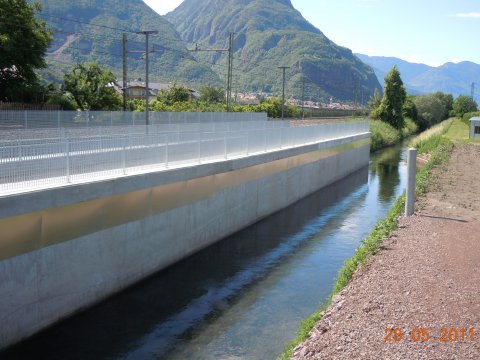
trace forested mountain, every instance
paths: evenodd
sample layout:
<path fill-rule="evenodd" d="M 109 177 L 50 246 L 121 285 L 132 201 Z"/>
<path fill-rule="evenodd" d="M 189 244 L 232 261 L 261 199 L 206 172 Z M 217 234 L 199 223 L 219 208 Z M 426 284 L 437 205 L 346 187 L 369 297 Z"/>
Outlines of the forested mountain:
<path fill-rule="evenodd" d="M 305 77 L 305 91 L 308 97 L 327 101 L 330 97 L 344 101 L 367 101 L 375 89 L 381 87 L 372 69 L 355 56 L 350 50 L 336 45 L 311 24 L 294 8 L 289 0 L 185 0 L 177 9 L 166 15 L 186 42 L 197 43 L 198 49 L 227 48 L 230 31 L 235 33 L 234 50 L 234 90 L 262 92 L 281 94 L 282 74 L 278 66 L 291 66 L 287 73 L 287 96 L 300 97 L 302 89 L 302 77 Z M 226 71 L 227 57 L 225 53 L 197 52 L 198 58 L 213 64 L 216 71 L 224 78 Z"/>
<path fill-rule="evenodd" d="M 57 77 L 63 77 L 62 72 L 78 62 L 95 61 L 113 71 L 118 78 L 122 78 L 122 33 L 127 32 L 129 50 L 138 52 L 128 54 L 128 78 L 145 78 L 145 62 L 141 51 L 145 51 L 145 36 L 135 33 L 142 30 L 156 30 L 160 34 L 150 36 L 150 48 L 155 50 L 150 55 L 150 82 L 164 82 L 176 80 L 193 85 L 207 84 L 219 86 L 222 82 L 216 73 L 209 66 L 197 61 L 187 49 L 185 44 L 169 22 L 149 8 L 142 0 L 78 0 L 74 1 L 52 0 L 39 0 L 44 9 L 37 16 L 45 20 L 54 31 L 54 38 L 48 57 L 51 73 L 57 70 Z M 50 77 L 47 72 L 43 76 Z"/>
<path fill-rule="evenodd" d="M 408 91 L 413 94 L 426 93 L 430 93 L 439 91 L 451 94 L 455 96 L 462 95 L 471 95 L 471 83 L 476 83 L 475 99 L 480 103 L 480 65 L 471 62 L 447 63 L 438 67 L 434 67 L 423 64 L 417 64 L 408 62 L 397 58 L 391 57 L 367 56 L 368 55 L 357 54 L 357 56 L 374 69 L 379 80 L 382 84 L 386 73 L 396 64 L 398 68 L 405 85 Z"/>

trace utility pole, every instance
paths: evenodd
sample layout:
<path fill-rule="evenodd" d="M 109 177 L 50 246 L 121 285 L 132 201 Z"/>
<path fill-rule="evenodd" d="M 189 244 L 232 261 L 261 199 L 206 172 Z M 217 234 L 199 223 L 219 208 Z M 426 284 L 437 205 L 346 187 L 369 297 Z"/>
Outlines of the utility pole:
<path fill-rule="evenodd" d="M 282 115 L 282 120 L 284 120 L 284 116 L 285 100 L 285 79 L 286 69 L 287 69 L 291 68 L 287 66 L 280 66 L 279 69 L 282 69 L 283 73 L 283 78 L 282 95 L 282 110 L 281 117 Z"/>
<path fill-rule="evenodd" d="M 302 119 L 306 118 L 305 117 L 305 111 L 304 113 L 305 107 L 304 97 L 305 93 L 305 76 L 302 76 Z"/>
<path fill-rule="evenodd" d="M 122 51 L 123 59 L 123 110 L 126 111 L 127 109 L 127 54 L 128 50 L 127 48 L 128 44 L 127 35 L 126 33 L 123 33 L 123 53 Z"/>
<path fill-rule="evenodd" d="M 234 42 L 234 37 L 235 33 L 231 31 L 229 39 L 229 45 L 227 49 L 200 49 L 196 43 L 195 48 L 188 51 L 195 52 L 228 52 L 228 64 L 227 79 L 226 102 L 227 108 L 227 112 L 230 112 L 231 102 L 232 86 L 233 82 L 232 77 L 233 79 L 233 54 L 234 50 L 233 46 Z"/>
<path fill-rule="evenodd" d="M 476 84 L 474 81 L 471 85 L 471 98 L 474 99 L 475 91 Z"/>
<path fill-rule="evenodd" d="M 149 46 L 149 35 L 158 34 L 158 31 L 139 31 L 141 32 L 137 32 L 137 34 L 141 34 L 146 36 L 146 40 L 145 44 L 146 48 L 145 54 L 146 66 L 146 80 L 145 78 L 146 90 L 145 96 L 146 104 L 146 122 L 147 130 L 148 132 L 149 120 L 149 51 L 150 53 Z"/>
<path fill-rule="evenodd" d="M 229 44 L 229 59 L 228 66 L 227 97 L 227 112 L 230 112 L 231 102 L 231 98 L 233 78 L 233 51 L 234 33 L 232 32 L 230 33 Z"/>

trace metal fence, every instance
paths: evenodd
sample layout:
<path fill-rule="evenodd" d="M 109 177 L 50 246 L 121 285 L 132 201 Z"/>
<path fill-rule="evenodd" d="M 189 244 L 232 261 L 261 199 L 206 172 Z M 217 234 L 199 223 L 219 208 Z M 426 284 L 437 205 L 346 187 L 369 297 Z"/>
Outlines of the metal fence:
<path fill-rule="evenodd" d="M 247 129 L 243 129 L 241 124 L 230 124 L 214 131 L 187 131 L 180 126 L 170 131 L 159 131 L 157 126 L 143 127 L 143 134 L 132 132 L 115 136 L 99 134 L 93 137 L 74 138 L 62 137 L 43 139 L 24 139 L 20 141 L 0 141 L 0 194 L 13 193 L 28 190 L 56 186 L 64 184 L 90 181 L 152 171 L 189 166 L 241 157 L 300 146 L 307 144 L 369 132 L 369 122 L 350 122 L 306 127 L 268 126 Z"/>
<path fill-rule="evenodd" d="M 0 130 L 27 129 L 64 128 L 78 128 L 106 126 L 125 126 L 146 125 L 145 112 L 101 111 L 91 111 L 87 112 L 73 111 L 10 111 L 0 111 Z M 265 113 L 231 113 L 167 112 L 149 112 L 149 124 L 203 123 L 220 122 L 259 121 L 266 121 L 267 117 Z"/>
<path fill-rule="evenodd" d="M 38 140 L 43 141 L 51 139 L 84 138 L 115 136 L 151 134 L 157 134 L 177 132 L 208 132 L 268 129 L 284 127 L 289 127 L 291 123 L 288 121 L 241 121 L 239 122 L 215 122 L 193 123 L 171 123 L 145 126 L 146 125 L 124 126 L 103 126 L 76 128 L 77 127 L 65 128 L 45 128 L 18 130 L 6 130 L 0 131 L 0 141 L 3 145 L 9 142 L 21 142 L 22 144 L 33 143 Z"/>

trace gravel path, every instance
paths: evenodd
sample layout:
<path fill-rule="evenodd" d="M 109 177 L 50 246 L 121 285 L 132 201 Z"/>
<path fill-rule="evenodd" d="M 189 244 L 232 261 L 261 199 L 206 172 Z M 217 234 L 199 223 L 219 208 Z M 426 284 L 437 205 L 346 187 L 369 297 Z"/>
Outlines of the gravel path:
<path fill-rule="evenodd" d="M 359 269 L 348 286 L 334 298 L 332 305 L 311 333 L 308 340 L 295 349 L 293 359 L 480 359 L 480 145 L 457 145 L 448 164 L 435 170 L 435 175 L 428 194 L 417 202 L 417 212 L 415 216 L 399 219 L 400 227 L 385 241 L 379 254 L 372 258 L 369 264 Z"/>

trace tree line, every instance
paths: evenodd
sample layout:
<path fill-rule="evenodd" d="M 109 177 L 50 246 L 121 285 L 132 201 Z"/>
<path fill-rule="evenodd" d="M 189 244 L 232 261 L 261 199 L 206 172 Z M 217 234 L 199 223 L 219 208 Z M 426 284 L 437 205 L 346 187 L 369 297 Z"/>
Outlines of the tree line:
<path fill-rule="evenodd" d="M 57 104 L 66 110 L 120 110 L 122 106 L 122 99 L 113 86 L 116 80 L 111 70 L 103 69 L 96 63 L 78 64 L 64 74 L 63 85 L 42 84 L 36 70 L 47 67 L 45 60 L 46 52 L 52 41 L 52 31 L 47 28 L 46 21 L 36 20 L 35 11 L 41 11 L 41 5 L 35 2 L 29 3 L 24 0 L 0 0 L 0 9 L 4 15 L 0 24 L 0 101 Z M 451 116 L 462 116 L 466 113 L 477 111 L 478 106 L 474 100 L 468 96 L 460 96 L 454 100 L 452 95 L 440 92 L 423 95 L 407 95 L 398 69 L 394 66 L 385 78 L 383 97 L 377 89 L 369 102 L 372 118 L 384 121 L 397 129 L 405 128 L 405 118 L 413 120 L 421 130 L 429 127 Z M 152 111 L 226 111 L 223 88 L 205 87 L 199 90 L 200 95 L 198 99 L 192 99 L 190 91 L 184 86 L 174 83 L 169 89 L 160 91 L 151 105 Z M 281 117 L 282 100 L 278 98 L 267 98 L 257 105 L 235 105 L 232 110 L 242 112 L 266 112 L 269 117 Z M 145 100 L 129 100 L 128 105 L 129 110 L 136 111 L 145 110 Z M 285 117 L 300 117 L 301 111 L 297 106 L 287 105 L 285 109 Z"/>
<path fill-rule="evenodd" d="M 384 78 L 384 93 L 382 97 L 377 89 L 368 103 L 372 110 L 371 115 L 373 119 L 381 120 L 389 124 L 399 130 L 405 127 L 405 118 L 413 120 L 418 126 L 421 131 L 450 117 L 462 117 L 467 113 L 478 111 L 478 106 L 474 99 L 469 96 L 462 95 L 454 99 L 452 95 L 441 92 L 437 92 L 432 94 L 414 95 L 409 95 L 408 96 L 399 72 L 395 65 Z"/>

